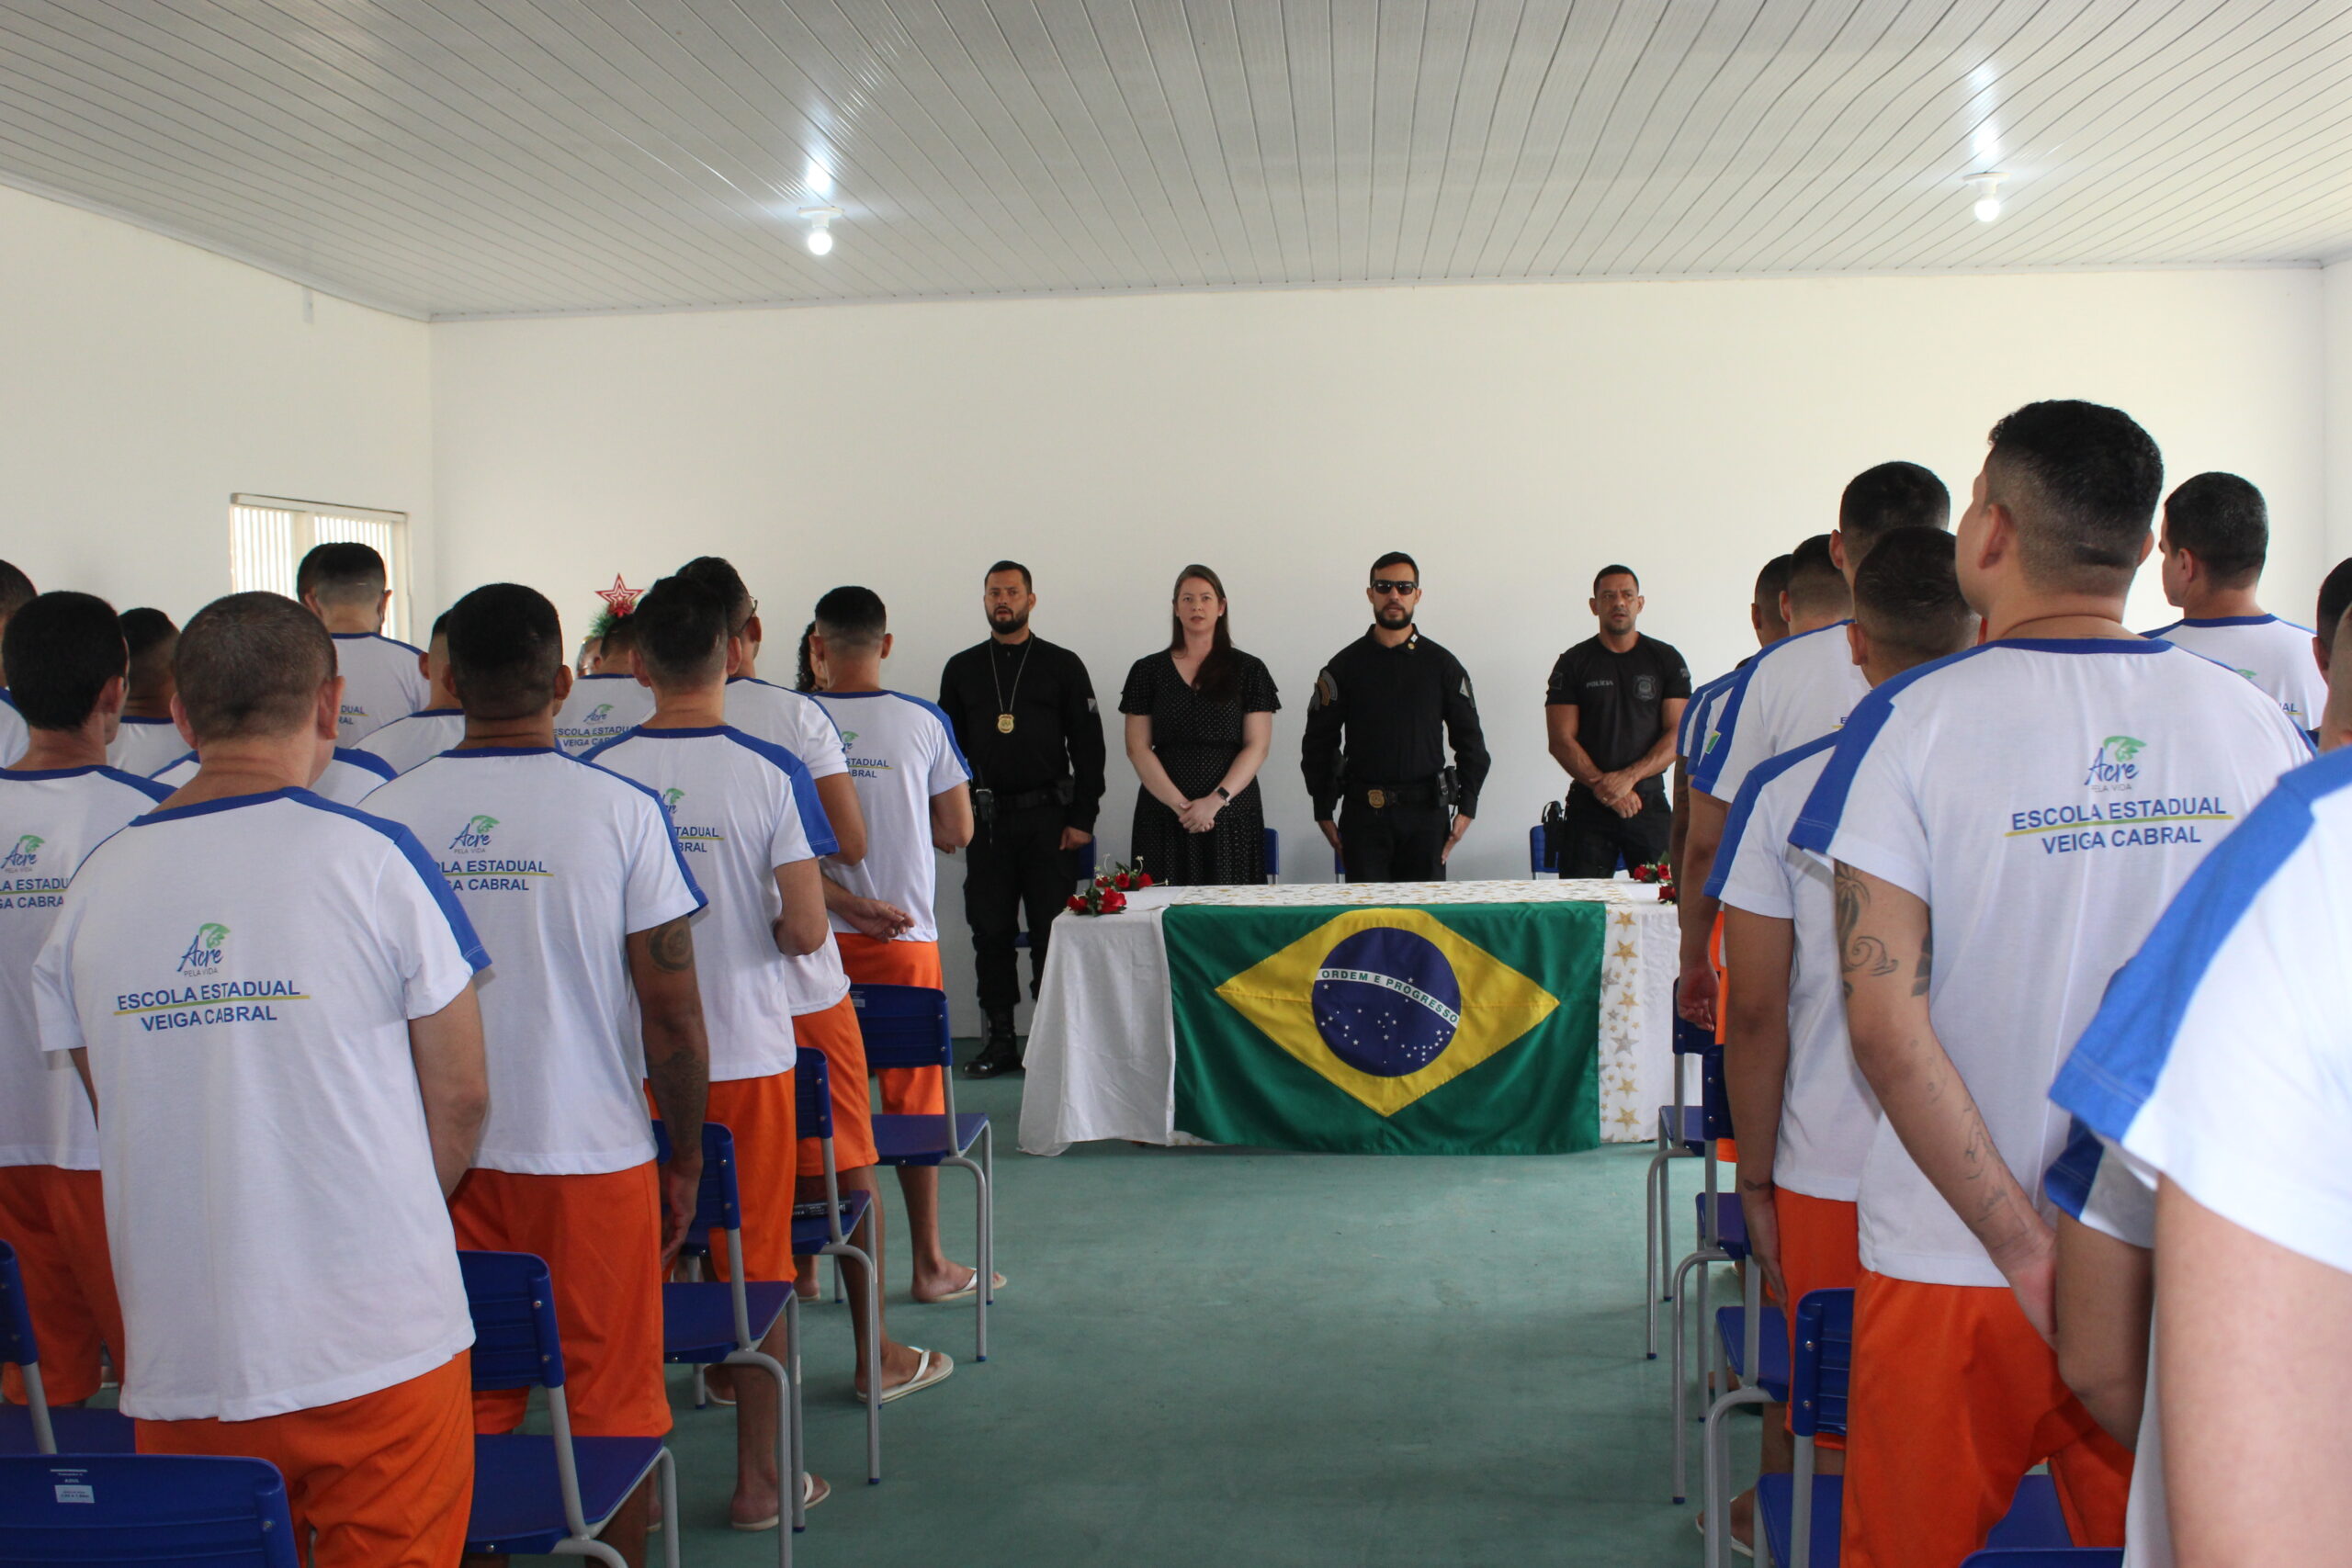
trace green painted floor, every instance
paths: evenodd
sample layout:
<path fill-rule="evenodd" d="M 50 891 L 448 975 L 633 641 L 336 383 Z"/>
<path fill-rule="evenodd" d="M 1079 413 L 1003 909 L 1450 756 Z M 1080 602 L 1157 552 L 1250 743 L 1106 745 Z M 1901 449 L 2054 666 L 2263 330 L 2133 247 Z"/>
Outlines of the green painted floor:
<path fill-rule="evenodd" d="M 807 1314 L 807 1423 L 811 1467 L 837 1485 L 797 1541 L 798 1562 L 865 1568 L 1168 1568 L 1696 1563 L 1693 1509 L 1670 1505 L 1666 1362 L 1643 1359 L 1639 1274 L 1643 1147 L 1545 1158 L 1376 1158 L 1088 1144 L 1053 1160 L 1013 1152 L 1021 1078 L 958 1085 L 959 1108 L 989 1111 L 999 1126 L 999 1268 L 1010 1280 L 992 1317 L 992 1359 L 972 1366 L 970 1306 L 890 1306 L 894 1335 L 956 1355 L 956 1376 L 885 1411 L 883 1484 L 862 1485 L 863 1411 L 850 1400 L 846 1307 L 827 1304 Z M 686 1563 L 773 1563 L 775 1541 L 724 1528 L 732 1469 L 732 1411 L 690 1409 L 684 1376 L 673 1382 Z M 945 1172 L 951 1252 L 968 1260 L 969 1183 Z M 1736 1422 L 1738 1462 L 1751 1465 L 1758 1423 Z"/>

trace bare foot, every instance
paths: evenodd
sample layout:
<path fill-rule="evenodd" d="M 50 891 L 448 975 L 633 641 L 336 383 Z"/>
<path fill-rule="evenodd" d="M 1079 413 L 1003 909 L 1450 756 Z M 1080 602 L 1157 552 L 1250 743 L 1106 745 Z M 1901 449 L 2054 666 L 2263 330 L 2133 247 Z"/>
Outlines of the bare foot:
<path fill-rule="evenodd" d="M 802 1303 L 817 1303 L 822 1299 L 823 1292 L 819 1258 L 813 1257 L 796 1257 L 794 1287 L 796 1295 Z"/>

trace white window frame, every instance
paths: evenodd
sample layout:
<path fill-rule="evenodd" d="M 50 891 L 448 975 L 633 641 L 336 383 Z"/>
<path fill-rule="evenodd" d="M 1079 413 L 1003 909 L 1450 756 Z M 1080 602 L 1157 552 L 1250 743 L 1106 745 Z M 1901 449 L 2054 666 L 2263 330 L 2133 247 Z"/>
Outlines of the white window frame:
<path fill-rule="evenodd" d="M 232 592 L 269 591 L 295 597 L 295 573 L 303 556 L 317 544 L 356 540 L 373 545 L 385 558 L 391 597 L 386 610 L 385 635 L 412 643 L 413 598 L 407 513 L 240 492 L 232 495 L 230 543 Z"/>

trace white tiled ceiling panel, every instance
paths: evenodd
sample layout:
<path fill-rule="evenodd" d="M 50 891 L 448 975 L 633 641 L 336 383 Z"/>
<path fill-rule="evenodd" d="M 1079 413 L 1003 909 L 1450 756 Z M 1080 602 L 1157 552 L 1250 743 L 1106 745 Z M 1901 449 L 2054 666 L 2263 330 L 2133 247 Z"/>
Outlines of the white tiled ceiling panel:
<path fill-rule="evenodd" d="M 366 301 L 431 318 L 861 299 L 1356 283 L 2311 262 L 2352 249 L 2352 5 L 2290 0 L 0 0 L 0 179 L 119 214 Z M 802 208 L 838 206 L 831 254 L 808 254 Z M 1977 221 L 1965 175 L 2002 172 L 1997 220 Z"/>

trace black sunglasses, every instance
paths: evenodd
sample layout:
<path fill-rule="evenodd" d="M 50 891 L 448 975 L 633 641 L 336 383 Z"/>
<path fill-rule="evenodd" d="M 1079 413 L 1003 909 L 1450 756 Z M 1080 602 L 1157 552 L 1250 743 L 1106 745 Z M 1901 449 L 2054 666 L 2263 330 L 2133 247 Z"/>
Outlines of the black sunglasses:
<path fill-rule="evenodd" d="M 1401 595 L 1413 593 L 1418 591 L 1418 582 L 1411 580 L 1385 580 L 1375 579 L 1371 581 L 1370 586 L 1374 592 L 1394 593 Z"/>

